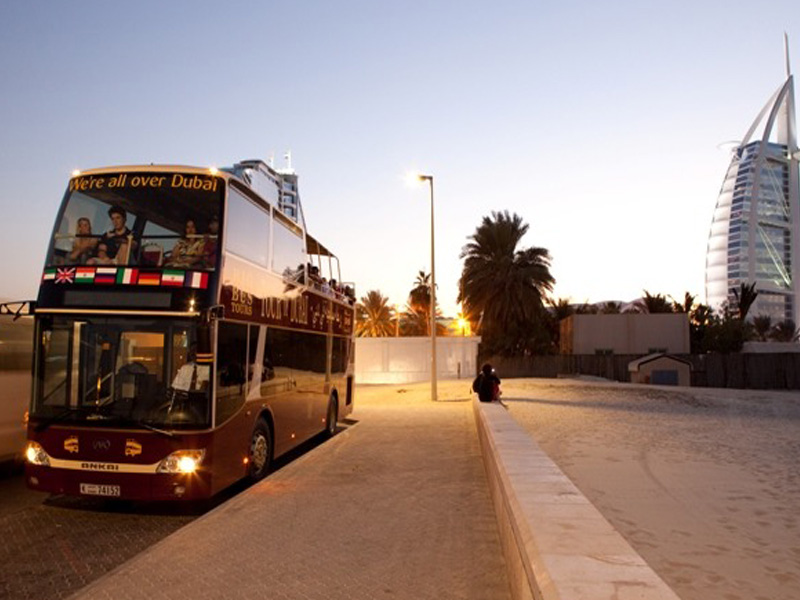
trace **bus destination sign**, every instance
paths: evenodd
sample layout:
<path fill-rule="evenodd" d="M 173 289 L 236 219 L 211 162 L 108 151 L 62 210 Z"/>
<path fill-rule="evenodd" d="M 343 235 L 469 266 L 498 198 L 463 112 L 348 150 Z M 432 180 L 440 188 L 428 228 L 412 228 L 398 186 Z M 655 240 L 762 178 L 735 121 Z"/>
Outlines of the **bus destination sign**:
<path fill-rule="evenodd" d="M 171 173 L 167 174 L 157 173 L 127 173 L 76 176 L 69 180 L 69 192 L 127 188 L 150 189 L 183 189 L 213 192 L 217 191 L 219 178 L 210 175 Z"/>

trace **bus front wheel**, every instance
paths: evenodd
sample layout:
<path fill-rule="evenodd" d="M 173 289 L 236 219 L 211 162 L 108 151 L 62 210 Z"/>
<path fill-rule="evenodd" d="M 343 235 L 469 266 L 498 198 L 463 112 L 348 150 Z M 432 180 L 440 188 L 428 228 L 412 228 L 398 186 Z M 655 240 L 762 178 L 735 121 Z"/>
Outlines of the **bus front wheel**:
<path fill-rule="evenodd" d="M 269 427 L 263 420 L 259 419 L 257 422 L 252 435 L 249 452 L 249 464 L 248 477 L 253 481 L 258 481 L 264 478 L 269 471 L 271 463 L 272 456 L 271 433 Z"/>

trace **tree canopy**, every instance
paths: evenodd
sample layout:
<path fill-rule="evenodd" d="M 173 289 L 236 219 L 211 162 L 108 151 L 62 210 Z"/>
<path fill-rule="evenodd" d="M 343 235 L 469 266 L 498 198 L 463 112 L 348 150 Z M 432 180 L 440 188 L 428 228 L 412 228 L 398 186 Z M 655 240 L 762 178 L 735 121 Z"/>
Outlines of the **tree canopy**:
<path fill-rule="evenodd" d="M 474 330 L 483 337 L 483 352 L 508 355 L 525 354 L 549 350 L 550 342 L 546 323 L 547 315 L 544 309 L 544 301 L 548 293 L 552 291 L 555 280 L 550 272 L 550 256 L 548 250 L 539 247 L 519 248 L 520 243 L 528 228 L 519 215 L 493 211 L 490 216 L 485 217 L 462 250 L 461 258 L 465 259 L 459 286 L 459 301 Z"/>

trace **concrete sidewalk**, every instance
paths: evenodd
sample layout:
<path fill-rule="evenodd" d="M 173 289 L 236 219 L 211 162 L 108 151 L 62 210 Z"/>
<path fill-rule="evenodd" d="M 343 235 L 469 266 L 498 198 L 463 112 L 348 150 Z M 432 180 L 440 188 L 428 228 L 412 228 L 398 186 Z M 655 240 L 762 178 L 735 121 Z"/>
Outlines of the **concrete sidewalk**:
<path fill-rule="evenodd" d="M 354 426 L 169 537 L 81 591 L 76 598 L 190 598 L 349 599 L 510 599 L 507 575 L 475 425 L 472 405 L 464 389 L 463 401 L 429 402 L 430 384 L 417 384 L 404 387 L 358 387 Z"/>

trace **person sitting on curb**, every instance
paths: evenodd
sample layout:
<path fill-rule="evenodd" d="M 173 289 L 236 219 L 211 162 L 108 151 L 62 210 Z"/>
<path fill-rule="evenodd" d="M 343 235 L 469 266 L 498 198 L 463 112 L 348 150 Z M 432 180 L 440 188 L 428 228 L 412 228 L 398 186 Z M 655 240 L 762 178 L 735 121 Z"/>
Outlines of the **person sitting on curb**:
<path fill-rule="evenodd" d="M 500 402 L 500 385 L 501 381 L 490 364 L 486 363 L 482 367 L 481 371 L 473 382 L 472 387 L 473 391 L 477 393 L 481 402 Z"/>

